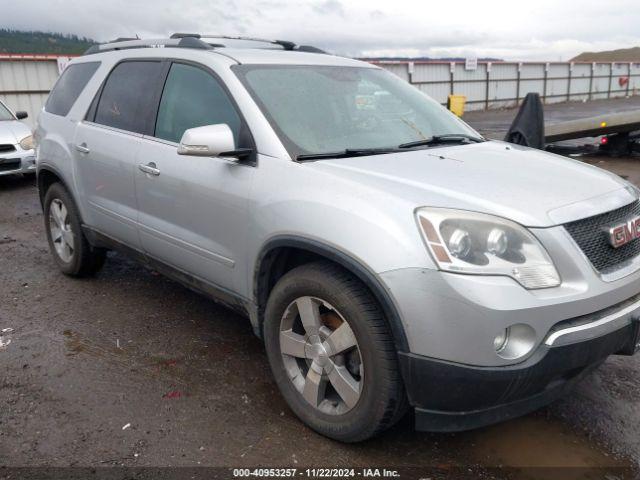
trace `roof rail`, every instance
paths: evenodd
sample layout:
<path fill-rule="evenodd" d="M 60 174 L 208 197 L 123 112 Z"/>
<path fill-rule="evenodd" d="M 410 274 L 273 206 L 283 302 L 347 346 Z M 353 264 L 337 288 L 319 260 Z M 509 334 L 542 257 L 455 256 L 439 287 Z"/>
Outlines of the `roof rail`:
<path fill-rule="evenodd" d="M 222 43 L 213 43 L 202 40 L 205 39 L 234 40 L 261 42 L 280 46 L 284 50 L 317 53 L 327 53 L 322 50 L 312 46 L 298 46 L 293 42 L 281 40 L 271 40 L 249 37 L 243 37 L 212 35 L 204 35 L 193 33 L 173 33 L 169 39 L 145 39 L 119 38 L 113 41 L 103 44 L 92 45 L 83 55 L 88 55 L 117 50 L 140 48 L 169 47 L 181 48 L 210 49 L 226 46 Z"/>
<path fill-rule="evenodd" d="M 214 49 L 212 45 L 190 36 L 173 39 L 116 39 L 115 41 L 103 44 L 94 45 L 84 52 L 83 55 L 88 55 L 110 51 L 127 49 L 140 48 L 169 47 L 203 49 Z"/>
<path fill-rule="evenodd" d="M 296 48 L 297 51 L 312 53 L 326 54 L 327 52 L 323 50 L 313 46 L 307 45 L 301 45 Z"/>
<path fill-rule="evenodd" d="M 233 40 L 248 41 L 267 43 L 280 46 L 285 50 L 290 51 L 294 50 L 315 53 L 326 53 L 326 52 L 316 47 L 310 46 L 297 46 L 294 42 L 283 40 L 273 40 L 253 37 L 235 36 L 228 36 L 213 34 L 183 33 L 173 33 L 170 38 L 173 39 L 185 38 L 208 39 Z"/>
<path fill-rule="evenodd" d="M 119 37 L 115 39 L 108 42 L 106 43 L 115 43 L 119 42 L 128 41 L 140 40 L 141 39 L 137 36 L 135 37 Z"/>

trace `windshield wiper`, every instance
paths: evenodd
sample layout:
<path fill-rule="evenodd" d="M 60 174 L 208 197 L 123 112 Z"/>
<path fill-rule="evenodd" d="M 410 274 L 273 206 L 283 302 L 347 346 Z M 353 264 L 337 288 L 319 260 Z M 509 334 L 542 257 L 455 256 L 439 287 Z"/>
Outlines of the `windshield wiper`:
<path fill-rule="evenodd" d="M 331 159 L 346 158 L 362 156 L 377 155 L 398 152 L 399 148 L 363 148 L 359 149 L 346 149 L 341 151 L 333 152 L 309 154 L 302 154 L 297 156 L 295 160 L 300 161 L 322 159 Z"/>
<path fill-rule="evenodd" d="M 450 134 L 435 135 L 429 138 L 421 140 L 400 144 L 397 148 L 404 149 L 422 146 L 428 146 L 446 143 L 478 143 L 487 141 L 483 138 L 465 134 L 452 133 Z"/>

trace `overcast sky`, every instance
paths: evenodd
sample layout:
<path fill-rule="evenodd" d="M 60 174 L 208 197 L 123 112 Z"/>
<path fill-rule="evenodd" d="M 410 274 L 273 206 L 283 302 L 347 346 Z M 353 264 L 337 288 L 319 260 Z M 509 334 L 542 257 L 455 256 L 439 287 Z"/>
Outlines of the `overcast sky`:
<path fill-rule="evenodd" d="M 157 37 L 180 31 L 243 35 L 292 40 L 297 43 L 314 45 L 342 55 L 357 56 L 381 56 L 482 57 L 487 56 L 513 60 L 567 60 L 579 52 L 640 46 L 640 4 L 639 0 L 575 1 L 549 0 L 480 0 L 464 1 L 394 0 L 194 0 L 0 0 L 0 27 L 73 33 L 104 41 L 120 36 Z"/>

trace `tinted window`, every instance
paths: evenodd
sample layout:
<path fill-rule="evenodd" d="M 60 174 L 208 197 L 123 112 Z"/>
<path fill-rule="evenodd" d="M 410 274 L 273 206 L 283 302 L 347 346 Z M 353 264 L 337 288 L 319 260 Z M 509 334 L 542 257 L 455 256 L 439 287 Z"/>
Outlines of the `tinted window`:
<path fill-rule="evenodd" d="M 45 105 L 45 110 L 50 113 L 63 116 L 67 115 L 73 105 L 84 88 L 99 66 L 101 62 L 90 62 L 71 65 L 66 68 L 58 80 L 49 96 Z"/>
<path fill-rule="evenodd" d="M 232 130 L 237 145 L 241 123 L 240 118 L 228 96 L 215 78 L 205 71 L 196 67 L 177 63 L 172 65 L 165 85 L 158 113 L 155 132 L 156 137 L 175 142 L 179 142 L 185 130 L 195 127 L 214 124 L 226 123 Z"/>
<path fill-rule="evenodd" d="M 153 116 L 153 104 L 155 88 L 162 67 L 160 62 L 148 61 L 127 61 L 117 65 L 110 74 L 102 90 L 96 111 L 95 122 L 104 125 L 128 131 L 140 133 L 147 133 L 148 123 Z"/>

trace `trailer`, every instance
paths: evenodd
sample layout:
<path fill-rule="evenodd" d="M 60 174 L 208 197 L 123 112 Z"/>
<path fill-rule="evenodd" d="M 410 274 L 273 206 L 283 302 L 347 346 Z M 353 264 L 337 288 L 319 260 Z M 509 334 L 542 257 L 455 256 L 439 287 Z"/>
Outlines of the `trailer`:
<path fill-rule="evenodd" d="M 544 122 L 543 105 L 537 93 L 528 94 L 505 137 L 505 141 L 565 154 L 594 153 L 602 153 L 616 156 L 629 155 L 636 152 L 640 152 L 640 109 L 620 112 L 607 113 L 595 116 L 549 123 Z M 596 145 L 592 144 L 579 145 L 558 143 L 588 137 L 598 137 L 600 142 Z"/>

